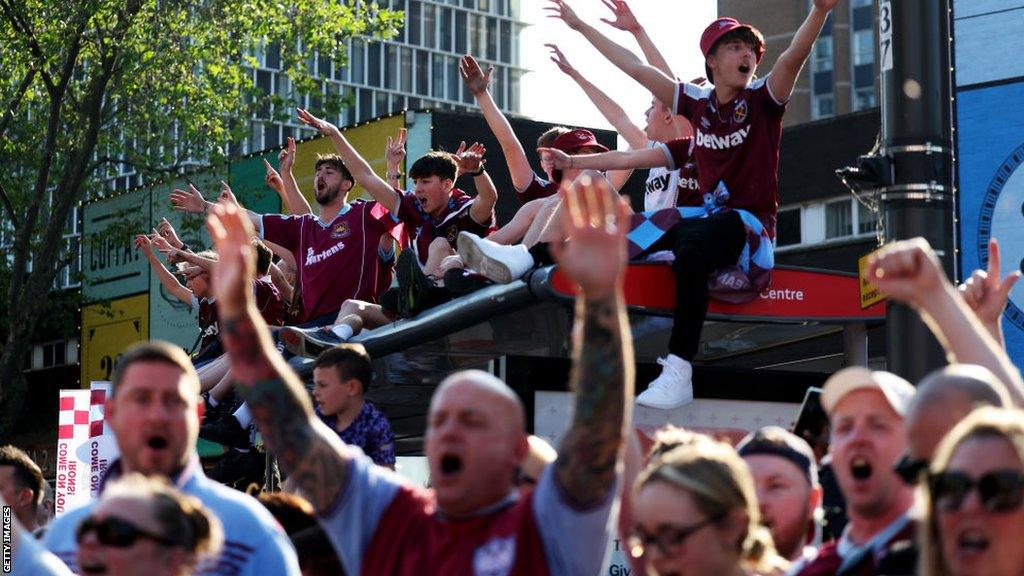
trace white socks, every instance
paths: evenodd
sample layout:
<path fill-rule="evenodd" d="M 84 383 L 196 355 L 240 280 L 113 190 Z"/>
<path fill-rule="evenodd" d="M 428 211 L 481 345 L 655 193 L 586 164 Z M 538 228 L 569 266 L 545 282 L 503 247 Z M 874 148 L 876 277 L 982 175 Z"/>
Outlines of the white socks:
<path fill-rule="evenodd" d="M 343 323 L 335 325 L 331 328 L 331 332 L 335 334 L 341 341 L 346 341 L 354 335 L 354 330 L 350 325 Z"/>

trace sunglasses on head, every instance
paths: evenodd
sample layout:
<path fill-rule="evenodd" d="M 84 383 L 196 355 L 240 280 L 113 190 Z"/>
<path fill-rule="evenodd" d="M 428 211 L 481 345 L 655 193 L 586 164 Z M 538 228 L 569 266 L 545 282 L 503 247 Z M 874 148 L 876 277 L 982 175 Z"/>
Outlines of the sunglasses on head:
<path fill-rule="evenodd" d="M 951 512 L 959 510 L 968 494 L 976 488 L 983 507 L 990 512 L 1005 512 L 1018 509 L 1024 499 L 1024 476 L 1017 470 L 1002 470 L 987 473 L 975 479 L 962 472 L 945 472 L 929 476 L 929 490 L 936 509 L 940 511 Z"/>
<path fill-rule="evenodd" d="M 79 526 L 76 532 L 76 542 L 80 544 L 88 533 L 94 532 L 98 541 L 105 546 L 123 548 L 131 546 L 142 537 L 167 546 L 175 546 L 179 543 L 165 537 L 150 533 L 127 521 L 111 517 L 100 520 L 89 516 Z"/>
<path fill-rule="evenodd" d="M 636 559 L 644 555 L 645 550 L 655 545 L 662 556 L 669 557 L 677 555 L 681 547 L 688 538 L 703 528 L 724 518 L 725 514 L 721 513 L 710 517 L 693 525 L 682 527 L 671 525 L 661 525 L 655 534 L 649 534 L 645 532 L 638 526 L 634 527 L 628 540 L 629 554 Z"/>
<path fill-rule="evenodd" d="M 908 454 L 904 454 L 893 466 L 894 472 L 901 478 L 903 482 L 909 485 L 915 485 L 920 478 L 922 473 L 926 470 L 929 464 L 927 460 L 912 457 Z"/>

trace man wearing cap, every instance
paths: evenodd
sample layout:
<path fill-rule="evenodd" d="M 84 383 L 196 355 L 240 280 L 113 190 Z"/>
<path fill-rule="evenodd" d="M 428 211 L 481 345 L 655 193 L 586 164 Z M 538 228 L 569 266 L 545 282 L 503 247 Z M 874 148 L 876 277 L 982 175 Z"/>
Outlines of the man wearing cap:
<path fill-rule="evenodd" d="M 694 155 L 700 188 L 709 207 L 707 216 L 685 219 L 670 231 L 675 251 L 676 301 L 668 355 L 658 362 L 664 366 L 661 374 L 636 401 L 647 406 L 670 409 L 693 399 L 692 361 L 698 349 L 709 298 L 709 274 L 736 265 L 748 244 L 748 227 L 760 227 L 768 243 L 774 238 L 778 196 L 778 171 L 783 114 L 799 74 L 828 15 L 839 0 L 813 0 L 810 12 L 767 76 L 754 80 L 754 72 L 764 53 L 764 40 L 759 30 L 730 18 L 718 18 L 704 31 L 700 42 L 710 86 L 681 83 L 654 67 L 644 64 L 635 54 L 612 41 L 579 18 L 563 0 L 552 0 L 550 10 L 589 40 L 610 61 L 647 88 L 659 101 L 673 103 L 673 111 L 688 118 L 695 131 Z M 683 165 L 687 151 L 680 146 L 664 146 L 665 155 L 672 158 L 669 169 Z M 774 265 L 769 250 L 767 260 L 757 262 L 758 268 L 769 269 Z M 738 210 L 742 209 L 754 216 L 755 222 L 747 222 Z"/>
<path fill-rule="evenodd" d="M 754 478 L 762 522 L 770 529 L 777 552 L 792 562 L 796 562 L 806 557 L 813 557 L 817 550 L 811 545 L 815 536 L 815 521 L 822 499 L 822 490 L 818 480 L 818 472 L 813 453 L 806 441 L 777 426 L 768 426 L 751 433 L 737 445 L 737 452 L 744 459 Z"/>
<path fill-rule="evenodd" d="M 913 502 L 913 489 L 902 482 L 892 467 L 905 449 L 907 441 L 903 420 L 915 392 L 910 383 L 894 374 L 851 366 L 836 373 L 824 385 L 821 403 L 830 420 L 833 467 L 838 483 L 847 503 L 848 523 L 839 540 L 823 545 L 816 557 L 794 572 L 802 576 L 882 574 L 914 574 L 914 525 L 907 514 Z"/>

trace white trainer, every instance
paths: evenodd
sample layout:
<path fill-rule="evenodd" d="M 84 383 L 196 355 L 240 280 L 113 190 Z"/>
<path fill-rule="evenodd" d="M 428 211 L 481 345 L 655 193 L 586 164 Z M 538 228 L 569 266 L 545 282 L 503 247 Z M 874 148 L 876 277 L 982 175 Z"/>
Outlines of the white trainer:
<path fill-rule="evenodd" d="M 458 252 L 465 266 L 474 270 L 495 283 L 507 284 L 521 277 L 534 266 L 534 261 L 525 246 L 521 245 L 508 246 L 499 244 L 464 231 L 459 233 L 457 243 Z"/>
<path fill-rule="evenodd" d="M 690 402 L 694 399 L 692 380 L 692 367 L 691 363 L 670 353 L 667 357 L 657 359 L 658 363 L 663 366 L 662 373 L 648 385 L 647 389 L 637 397 L 636 404 L 659 409 L 672 409 Z"/>

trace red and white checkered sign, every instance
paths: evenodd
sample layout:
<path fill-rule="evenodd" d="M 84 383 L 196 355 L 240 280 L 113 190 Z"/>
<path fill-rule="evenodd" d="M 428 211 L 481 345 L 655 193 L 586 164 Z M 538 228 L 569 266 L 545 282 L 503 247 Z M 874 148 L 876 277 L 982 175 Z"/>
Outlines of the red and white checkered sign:
<path fill-rule="evenodd" d="M 90 485 L 90 465 L 88 456 L 90 433 L 90 408 L 91 394 L 90 390 L 75 389 L 73 390 L 60 390 L 59 400 L 55 508 L 58 515 L 78 505 L 88 502 L 91 496 Z"/>
<path fill-rule="evenodd" d="M 90 385 L 90 433 L 89 448 L 90 474 L 90 490 L 93 496 L 97 496 L 100 482 L 111 462 L 119 456 L 119 449 L 114 435 L 104 416 L 105 403 L 111 389 L 110 381 L 93 381 Z"/>

